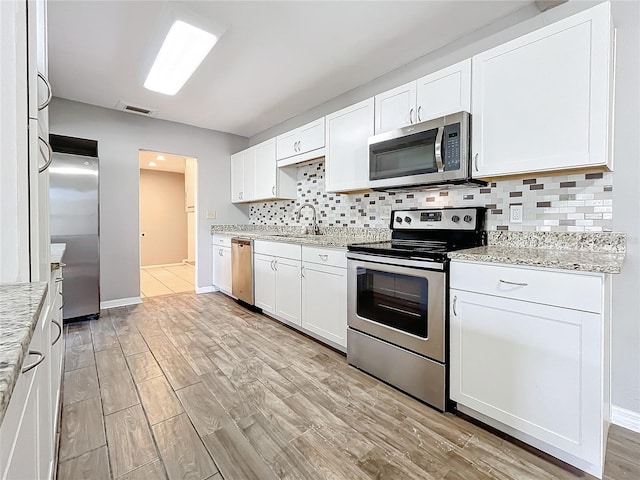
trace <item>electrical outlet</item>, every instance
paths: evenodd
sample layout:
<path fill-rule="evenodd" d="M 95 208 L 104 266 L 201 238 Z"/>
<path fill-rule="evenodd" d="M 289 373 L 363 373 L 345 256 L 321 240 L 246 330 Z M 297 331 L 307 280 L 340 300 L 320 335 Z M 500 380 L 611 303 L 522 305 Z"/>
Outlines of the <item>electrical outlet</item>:
<path fill-rule="evenodd" d="M 216 219 L 216 210 L 207 210 L 207 218 L 208 220 L 212 220 Z"/>
<path fill-rule="evenodd" d="M 384 220 L 386 219 L 390 219 L 392 210 L 392 207 L 389 205 L 382 205 L 380 206 L 379 207 L 378 214 L 380 218 L 380 219 Z"/>
<path fill-rule="evenodd" d="M 523 219 L 523 205 L 510 205 L 510 223 L 522 223 Z"/>

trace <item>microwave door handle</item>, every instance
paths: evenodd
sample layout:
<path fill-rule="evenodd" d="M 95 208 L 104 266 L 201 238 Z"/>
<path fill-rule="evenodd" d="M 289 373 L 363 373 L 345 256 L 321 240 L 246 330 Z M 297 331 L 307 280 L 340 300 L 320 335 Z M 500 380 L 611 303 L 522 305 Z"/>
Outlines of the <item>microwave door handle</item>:
<path fill-rule="evenodd" d="M 444 172 L 444 167 L 442 157 L 442 139 L 444 131 L 444 127 L 438 127 L 438 130 L 435 141 L 435 158 L 438 170 L 438 172 Z"/>

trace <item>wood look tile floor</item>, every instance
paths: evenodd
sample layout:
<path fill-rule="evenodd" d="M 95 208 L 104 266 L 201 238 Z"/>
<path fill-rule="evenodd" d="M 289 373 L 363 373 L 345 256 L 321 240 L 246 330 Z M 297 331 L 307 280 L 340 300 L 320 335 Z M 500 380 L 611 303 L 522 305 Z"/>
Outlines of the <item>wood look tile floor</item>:
<path fill-rule="evenodd" d="M 314 479 L 445 479 L 572 479 L 593 477 L 558 465 L 451 414 L 441 414 L 347 365 L 345 357 L 262 315 L 248 311 L 220 293 L 197 295 L 189 293 L 148 299 L 141 305 L 102 312 L 100 319 L 65 326 L 67 342 L 58 478 L 62 480 L 103 479 L 208 479 L 223 480 Z M 614 426 L 610 432 L 605 479 L 640 479 L 640 435 Z"/>
<path fill-rule="evenodd" d="M 141 298 L 158 296 L 178 293 L 193 292 L 195 289 L 195 269 L 194 265 L 187 263 L 179 265 L 174 265 L 162 267 L 142 267 L 140 271 L 141 289 Z"/>

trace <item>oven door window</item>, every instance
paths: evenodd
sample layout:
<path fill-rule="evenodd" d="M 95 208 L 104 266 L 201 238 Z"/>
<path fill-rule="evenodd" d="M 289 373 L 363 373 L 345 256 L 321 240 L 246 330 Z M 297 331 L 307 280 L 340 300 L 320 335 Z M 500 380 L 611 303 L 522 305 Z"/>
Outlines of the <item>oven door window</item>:
<path fill-rule="evenodd" d="M 359 267 L 357 271 L 357 316 L 424 338 L 428 338 L 428 321 L 427 317 L 428 301 L 428 282 L 427 278 L 392 273 Z"/>
<path fill-rule="evenodd" d="M 371 145 L 370 150 L 370 180 L 377 180 L 438 172 L 435 154 L 435 144 L 437 129 L 427 131 Z"/>

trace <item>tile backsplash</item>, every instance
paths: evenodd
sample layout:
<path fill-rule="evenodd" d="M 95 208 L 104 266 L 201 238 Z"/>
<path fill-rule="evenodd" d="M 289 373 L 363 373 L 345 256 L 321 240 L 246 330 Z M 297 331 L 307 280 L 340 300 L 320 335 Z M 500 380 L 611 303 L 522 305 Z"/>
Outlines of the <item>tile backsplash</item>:
<path fill-rule="evenodd" d="M 250 204 L 250 223 L 258 225 L 298 225 L 296 210 L 305 203 L 313 203 L 318 213 L 318 222 L 321 227 L 388 227 L 390 209 L 429 208 L 476 206 L 487 206 L 487 230 L 590 232 L 611 232 L 613 224 L 613 173 L 580 173 L 552 176 L 540 176 L 532 175 L 523 179 L 511 179 L 494 182 L 485 187 L 457 187 L 445 189 L 404 192 L 376 192 L 345 194 L 326 193 L 325 188 L 325 165 L 323 160 L 298 167 L 298 194 L 296 200 L 261 202 Z M 513 204 L 523 204 L 522 223 L 509 223 L 509 207 Z M 306 208 L 303 212 L 304 223 L 311 221 L 311 210 Z"/>

